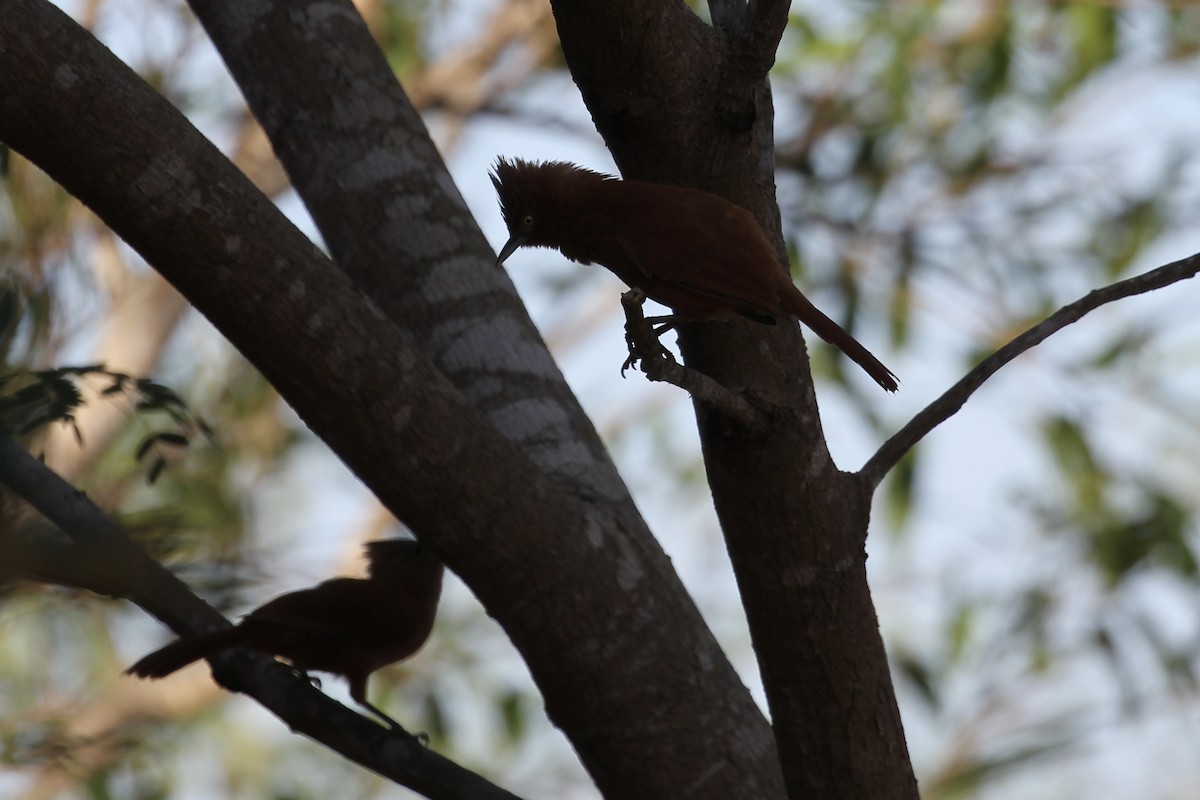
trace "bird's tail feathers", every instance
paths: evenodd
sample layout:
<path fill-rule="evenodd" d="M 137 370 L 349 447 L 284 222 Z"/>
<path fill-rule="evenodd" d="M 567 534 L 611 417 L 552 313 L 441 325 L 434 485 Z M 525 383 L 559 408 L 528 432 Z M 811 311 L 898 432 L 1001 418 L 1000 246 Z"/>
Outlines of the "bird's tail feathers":
<path fill-rule="evenodd" d="M 162 678 L 198 660 L 215 654 L 240 643 L 240 629 L 235 627 L 184 638 L 174 641 L 144 657 L 127 669 L 125 673 L 144 678 Z"/>
<path fill-rule="evenodd" d="M 840 350 L 858 365 L 886 391 L 895 392 L 898 388 L 898 381 L 895 375 L 847 331 L 813 305 L 798 292 L 788 294 L 788 311 L 796 316 L 823 339 Z"/>

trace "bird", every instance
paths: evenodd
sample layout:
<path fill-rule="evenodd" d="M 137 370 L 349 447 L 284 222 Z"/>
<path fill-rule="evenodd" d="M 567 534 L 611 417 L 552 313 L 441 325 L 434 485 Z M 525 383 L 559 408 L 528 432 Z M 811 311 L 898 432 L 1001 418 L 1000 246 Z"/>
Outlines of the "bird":
<path fill-rule="evenodd" d="M 885 391 L 894 392 L 899 388 L 896 376 L 848 332 L 814 306 L 793 283 L 757 221 L 747 210 L 706 191 L 617 178 L 562 161 L 535 162 L 498 157 L 491 175 L 509 237 L 498 253 L 497 267 L 522 246 L 556 248 L 566 258 L 584 264 L 596 263 L 609 269 L 628 286 L 673 309 L 673 316 L 656 319 L 667 323 L 656 334 L 672 327 L 677 320 L 702 320 L 739 315 L 764 324 L 774 324 L 779 319 L 798 319 L 864 369 Z"/>
<path fill-rule="evenodd" d="M 195 661 L 237 647 L 285 658 L 305 678 L 309 670 L 344 676 L 349 682 L 350 696 L 393 729 L 402 729 L 393 719 L 368 702 L 366 695 L 368 678 L 375 670 L 411 657 L 426 643 L 432 628 L 441 591 L 444 566 L 416 540 L 390 539 L 369 542 L 364 545 L 369 566 L 367 579 L 335 578 L 306 589 L 280 595 L 249 613 L 235 626 L 181 638 L 143 657 L 126 670 L 126 674 L 153 679 L 162 678 Z"/>

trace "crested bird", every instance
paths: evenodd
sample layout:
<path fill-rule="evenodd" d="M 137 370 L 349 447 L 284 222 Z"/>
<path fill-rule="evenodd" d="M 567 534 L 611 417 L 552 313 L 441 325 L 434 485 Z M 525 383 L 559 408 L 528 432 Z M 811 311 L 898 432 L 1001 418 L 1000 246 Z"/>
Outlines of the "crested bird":
<path fill-rule="evenodd" d="M 250 612 L 235 626 L 181 638 L 145 656 L 125 672 L 143 678 L 162 678 L 201 658 L 208 658 L 230 648 L 239 647 L 282 658 L 307 677 L 308 670 L 337 674 L 348 679 L 351 697 L 394 729 L 401 727 L 366 699 L 368 676 L 383 667 L 411 657 L 422 647 L 430 635 L 440 597 L 444 566 L 416 541 L 393 539 L 367 542 L 365 548 L 369 566 L 367 579 L 335 578 L 309 588 L 281 595 Z"/>
<path fill-rule="evenodd" d="M 673 326 L 676 320 L 705 320 L 736 315 L 772 325 L 779 318 L 798 319 L 860 366 L 883 388 L 892 393 L 899 387 L 895 375 L 849 333 L 814 306 L 792 282 L 758 222 L 748 211 L 718 196 L 701 190 L 619 179 L 562 161 L 535 162 L 498 158 L 491 177 L 510 237 L 498 253 L 498 266 L 522 246 L 554 248 L 571 261 L 605 266 L 626 284 L 674 310 L 659 333 Z"/>

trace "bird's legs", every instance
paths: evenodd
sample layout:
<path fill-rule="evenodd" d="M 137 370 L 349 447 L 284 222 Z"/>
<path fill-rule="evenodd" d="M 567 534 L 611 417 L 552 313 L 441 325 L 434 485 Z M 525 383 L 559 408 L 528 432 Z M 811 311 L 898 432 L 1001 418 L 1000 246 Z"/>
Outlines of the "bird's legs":
<path fill-rule="evenodd" d="M 371 712 L 391 730 L 414 738 L 423 746 L 427 746 L 429 741 L 429 735 L 423 732 L 415 734 L 411 734 L 396 721 L 366 699 L 366 677 L 359 678 L 349 677 L 351 698 L 360 705 Z"/>
<path fill-rule="evenodd" d="M 389 729 L 403 731 L 404 729 L 393 719 L 377 707 L 370 703 L 364 699 L 358 699 L 359 704 L 371 712 L 379 719 L 385 723 Z"/>
<path fill-rule="evenodd" d="M 674 315 L 647 317 L 642 316 L 642 306 L 647 298 L 643 291 L 635 288 L 628 291 L 622 295 L 622 303 L 626 315 L 625 336 L 629 355 L 623 364 L 620 371 L 623 378 L 627 369 L 650 359 L 662 359 L 674 361 L 673 356 L 662 344 L 659 338 L 666 332 L 675 328 L 680 318 Z"/>

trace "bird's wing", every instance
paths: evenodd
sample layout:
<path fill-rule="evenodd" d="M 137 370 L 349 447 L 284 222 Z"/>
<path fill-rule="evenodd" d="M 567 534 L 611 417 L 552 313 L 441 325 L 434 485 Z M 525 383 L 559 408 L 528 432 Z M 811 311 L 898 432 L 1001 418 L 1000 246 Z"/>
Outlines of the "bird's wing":
<path fill-rule="evenodd" d="M 613 242 L 627 261 L 646 277 L 683 287 L 698 294 L 771 315 L 786 315 L 778 295 L 776 279 L 767 270 L 780 270 L 776 257 L 752 215 L 734 204 L 715 202 L 712 196 L 701 192 L 672 189 L 668 191 L 642 193 L 643 202 L 621 206 L 609 211 L 613 216 L 609 229 Z M 665 203 L 671 203 L 677 213 L 660 213 Z"/>
<path fill-rule="evenodd" d="M 307 632 L 339 635 L 346 629 L 347 619 L 353 619 L 361 610 L 361 603 L 353 602 L 366 581 L 349 578 L 338 578 L 325 581 L 314 587 L 286 594 L 269 601 L 245 617 L 245 622 L 265 623 L 285 629 L 301 629 Z"/>

